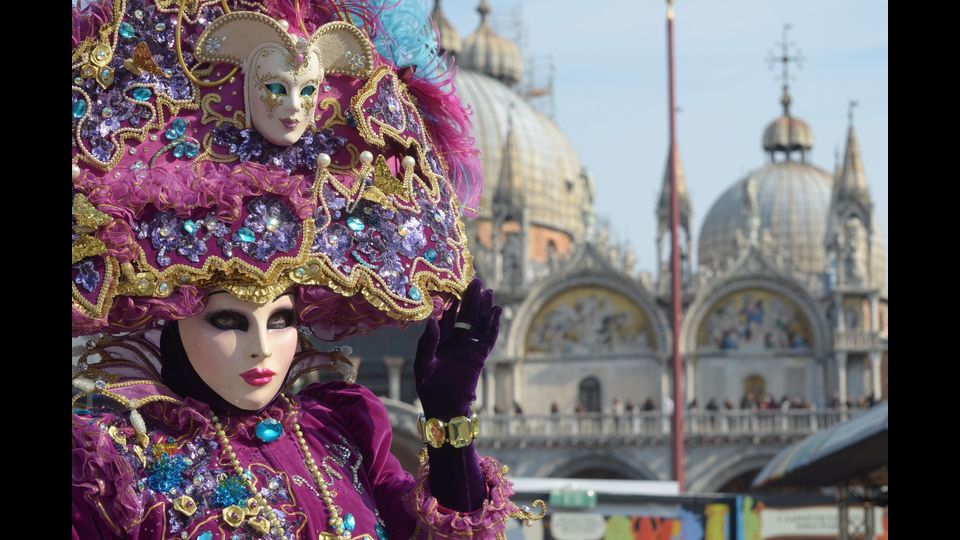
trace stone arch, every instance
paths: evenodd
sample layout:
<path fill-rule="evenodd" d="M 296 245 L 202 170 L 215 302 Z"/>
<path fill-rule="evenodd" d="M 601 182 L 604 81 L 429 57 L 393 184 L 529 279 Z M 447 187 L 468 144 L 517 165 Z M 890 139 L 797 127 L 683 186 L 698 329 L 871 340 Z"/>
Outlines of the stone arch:
<path fill-rule="evenodd" d="M 732 479 L 752 470 L 760 471 L 767 463 L 776 456 L 777 452 L 770 450 L 748 450 L 744 452 L 739 452 L 730 458 L 720 461 L 712 466 L 689 485 L 689 492 L 709 493 L 718 492 L 721 487 Z"/>
<path fill-rule="evenodd" d="M 733 293 L 754 289 L 760 289 L 785 298 L 793 303 L 799 310 L 810 326 L 814 343 L 810 350 L 813 355 L 821 359 L 825 357 L 831 346 L 826 322 L 820 313 L 816 302 L 799 283 L 783 277 L 760 274 L 744 274 L 719 282 L 697 298 L 688 310 L 681 327 L 681 350 L 684 355 L 693 354 L 698 350 L 697 335 L 700 328 L 716 303 Z"/>
<path fill-rule="evenodd" d="M 592 451 L 571 456 L 568 454 L 563 456 L 562 461 L 544 466 L 535 476 L 557 478 L 569 478 L 581 471 L 588 470 L 595 470 L 608 471 L 616 478 L 634 480 L 659 480 L 656 474 L 644 464 L 626 459 L 618 453 L 603 451 Z"/>
<path fill-rule="evenodd" d="M 655 347 L 651 351 L 652 356 L 663 359 L 670 348 L 670 335 L 667 322 L 657 306 L 654 298 L 640 283 L 616 271 L 603 262 L 586 262 L 600 256 L 592 246 L 584 244 L 564 266 L 563 270 L 537 285 L 530 293 L 518 309 L 511 323 L 510 334 L 504 350 L 505 356 L 522 359 L 526 353 L 526 340 L 534 320 L 548 303 L 559 295 L 578 288 L 595 287 L 606 289 L 623 296 L 643 313 L 649 323 Z"/>

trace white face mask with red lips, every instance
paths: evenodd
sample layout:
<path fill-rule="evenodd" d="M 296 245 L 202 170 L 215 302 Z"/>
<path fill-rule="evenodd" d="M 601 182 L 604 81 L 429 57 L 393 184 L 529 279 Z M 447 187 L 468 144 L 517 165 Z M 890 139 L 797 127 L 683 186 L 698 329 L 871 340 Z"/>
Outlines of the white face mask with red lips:
<path fill-rule="evenodd" d="M 276 396 L 285 380 L 297 350 L 298 334 L 293 298 L 289 293 L 280 296 L 271 302 L 261 305 L 241 300 L 222 290 L 211 292 L 204 308 L 200 313 L 179 321 L 179 332 L 184 349 L 191 364 L 201 379 L 227 403 L 244 410 L 257 410 L 263 408 Z"/>

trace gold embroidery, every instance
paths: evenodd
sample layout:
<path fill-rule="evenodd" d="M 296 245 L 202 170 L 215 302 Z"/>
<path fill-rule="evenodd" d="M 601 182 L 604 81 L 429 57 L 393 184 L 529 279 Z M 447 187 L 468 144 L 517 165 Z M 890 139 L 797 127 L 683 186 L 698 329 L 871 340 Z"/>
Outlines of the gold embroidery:
<path fill-rule="evenodd" d="M 318 107 L 320 111 L 325 112 L 329 108 L 333 108 L 333 115 L 321 125 L 323 129 L 330 128 L 337 125 L 347 125 L 346 120 L 342 113 L 339 100 L 333 97 L 328 97 L 321 100 Z M 322 117 L 322 113 L 316 117 L 318 118 Z"/>
<path fill-rule="evenodd" d="M 126 153 L 126 141 L 131 139 L 137 142 L 142 142 L 150 132 L 161 128 L 165 123 L 163 108 L 169 110 L 172 115 L 178 114 L 181 109 L 194 110 L 199 106 L 199 88 L 191 83 L 192 100 L 176 100 L 162 92 L 155 84 L 138 84 L 137 86 L 151 88 L 156 98 L 156 106 L 148 102 L 137 101 L 127 94 L 123 94 L 123 100 L 147 108 L 151 111 L 151 118 L 138 128 L 128 127 L 121 128 L 111 133 L 107 139 L 113 144 L 114 152 L 111 158 L 105 162 L 96 158 L 83 142 L 81 135 L 83 124 L 91 118 L 93 99 L 81 88 L 74 85 L 73 90 L 83 96 L 88 106 L 84 115 L 78 120 L 74 135 L 79 150 L 78 161 L 91 165 L 102 171 L 110 171 L 116 166 Z M 115 53 L 120 22 L 126 10 L 126 0 L 113 1 L 111 20 L 100 28 L 101 41 L 96 41 L 91 38 L 85 39 L 74 50 L 72 57 L 72 69 L 83 72 L 89 58 L 96 51 L 108 51 L 111 58 Z M 100 76 L 100 70 L 96 70 L 95 76 Z M 102 87 L 105 81 L 97 80 Z"/>
<path fill-rule="evenodd" d="M 382 66 L 370 78 L 357 94 L 352 98 L 350 107 L 356 121 L 358 131 L 366 142 L 382 147 L 386 145 L 386 136 L 398 143 L 405 149 L 415 148 L 417 162 L 429 181 L 421 181 L 433 201 L 437 199 L 439 192 L 439 183 L 444 180 L 430 168 L 424 148 L 428 146 L 428 132 L 427 127 L 404 83 L 400 81 L 389 67 Z M 403 108 L 403 126 L 398 129 L 365 113 L 363 106 L 364 102 L 376 93 L 380 82 L 385 76 L 394 78 L 395 95 Z M 420 141 L 413 137 L 405 137 L 402 132 L 406 130 L 406 117 L 407 113 L 412 113 L 418 123 L 423 141 Z M 437 155 L 436 158 L 444 171 L 447 167 L 441 156 Z M 379 134 L 374 133 L 371 122 L 379 126 Z"/>
<path fill-rule="evenodd" d="M 213 105 L 221 103 L 222 97 L 216 93 L 208 93 L 201 98 L 200 105 L 202 113 L 200 122 L 203 125 L 213 122 L 218 126 L 224 123 L 231 124 L 237 127 L 243 127 L 245 119 L 245 115 L 244 111 L 234 111 L 232 118 L 223 115 L 213 109 Z M 208 132 L 204 138 L 204 143 L 207 147 L 207 137 L 212 137 L 212 133 Z M 238 159 L 234 156 L 231 156 L 232 159 Z"/>
<path fill-rule="evenodd" d="M 104 274 L 101 279 L 102 284 L 100 290 L 96 303 L 92 303 L 87 300 L 79 290 L 75 282 L 72 283 L 72 298 L 74 306 L 87 316 L 96 319 L 103 318 L 108 310 L 117 291 L 118 261 L 113 257 L 109 256 L 103 258 L 104 266 Z"/>
<path fill-rule="evenodd" d="M 154 60 L 148 44 L 144 41 L 142 41 L 136 45 L 132 58 L 124 60 L 124 67 L 133 74 L 138 76 L 145 72 L 160 76 L 169 77 Z"/>
<path fill-rule="evenodd" d="M 413 199 L 411 186 L 393 176 L 386 163 L 384 156 L 381 153 L 376 160 L 374 170 L 374 185 L 385 194 L 399 197 L 407 202 Z"/>

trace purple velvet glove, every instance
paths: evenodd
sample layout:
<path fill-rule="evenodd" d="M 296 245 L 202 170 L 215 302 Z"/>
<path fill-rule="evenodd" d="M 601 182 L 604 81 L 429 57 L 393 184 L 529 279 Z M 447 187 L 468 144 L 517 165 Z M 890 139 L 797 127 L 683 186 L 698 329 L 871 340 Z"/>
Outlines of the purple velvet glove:
<path fill-rule="evenodd" d="M 502 308 L 493 303 L 493 290 L 484 290 L 480 279 L 474 279 L 467 288 L 461 302 L 455 301 L 439 321 L 429 318 L 424 333 L 419 342 L 415 362 L 416 388 L 427 418 L 436 418 L 446 421 L 454 417 L 471 415 L 470 405 L 476 399 L 476 388 L 482 368 L 497 339 Z M 446 444 L 438 450 L 428 446 L 431 490 L 441 505 L 463 513 L 479 509 L 487 494 L 477 454 L 473 444 L 460 450 Z M 454 326 L 458 323 L 467 323 L 468 328 Z"/>

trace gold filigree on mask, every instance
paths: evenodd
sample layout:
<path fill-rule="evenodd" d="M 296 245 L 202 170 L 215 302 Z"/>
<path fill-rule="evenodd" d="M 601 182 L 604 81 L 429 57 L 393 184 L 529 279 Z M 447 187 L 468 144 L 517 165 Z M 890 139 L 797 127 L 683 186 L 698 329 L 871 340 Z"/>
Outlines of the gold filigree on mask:
<path fill-rule="evenodd" d="M 267 91 L 261 94 L 260 98 L 267 109 L 270 118 L 273 119 L 277 108 L 281 105 L 283 96 Z"/>

